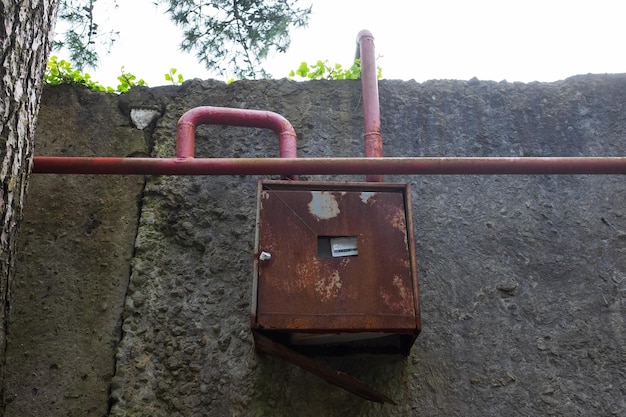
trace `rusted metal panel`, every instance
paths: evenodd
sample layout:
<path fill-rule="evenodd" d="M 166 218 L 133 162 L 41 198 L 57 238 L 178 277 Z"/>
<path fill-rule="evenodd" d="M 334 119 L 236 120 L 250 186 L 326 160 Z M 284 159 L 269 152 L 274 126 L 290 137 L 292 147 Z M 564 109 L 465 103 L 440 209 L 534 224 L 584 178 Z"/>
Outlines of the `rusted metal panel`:
<path fill-rule="evenodd" d="M 275 181 L 261 181 L 259 185 L 251 325 L 257 351 L 278 356 L 319 376 L 327 381 L 371 401 L 394 404 L 390 398 L 357 379 L 310 358 L 305 354 L 408 353 L 421 328 L 418 283 L 409 185 L 382 183 L 342 183 Z"/>
<path fill-rule="evenodd" d="M 408 339 L 401 342 L 402 350 L 407 353 L 420 328 L 418 281 L 415 262 L 411 204 L 407 202 L 409 185 L 380 183 L 298 183 L 284 181 L 265 181 L 260 184 L 257 232 L 257 258 L 262 251 L 271 254 L 270 260 L 256 260 L 252 324 L 253 329 L 274 332 L 291 333 L 291 341 L 314 345 L 311 338 L 303 337 L 306 333 L 349 333 L 353 335 L 344 338 L 360 346 L 364 344 L 354 342 L 355 333 L 363 333 L 373 338 L 397 334 L 405 335 Z M 333 257 L 332 250 L 323 247 L 337 243 L 339 255 Z M 342 250 L 348 256 L 340 256 Z"/>

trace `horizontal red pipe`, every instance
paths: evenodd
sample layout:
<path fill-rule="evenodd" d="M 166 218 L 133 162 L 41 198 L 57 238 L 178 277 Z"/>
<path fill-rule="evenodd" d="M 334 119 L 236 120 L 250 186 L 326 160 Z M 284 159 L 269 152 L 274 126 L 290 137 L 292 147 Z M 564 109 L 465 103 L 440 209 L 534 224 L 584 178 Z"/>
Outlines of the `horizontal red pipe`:
<path fill-rule="evenodd" d="M 470 175 L 514 174 L 519 175 L 544 174 L 626 174 L 626 157 L 456 157 L 438 158 L 434 157 L 336 158 L 129 158 L 107 157 L 34 157 L 33 173 L 81 174 L 100 174 L 179 175 L 272 175 L 291 176 L 299 174 L 320 175 Z"/>
<path fill-rule="evenodd" d="M 207 124 L 226 125 L 272 129 L 279 137 L 279 156 L 285 158 L 297 158 L 296 132 L 287 119 L 277 113 L 266 111 L 206 106 L 200 106 L 192 109 L 183 114 L 179 120 L 177 126 L 176 157 L 181 158 L 194 158 L 195 130 L 198 125 Z"/>

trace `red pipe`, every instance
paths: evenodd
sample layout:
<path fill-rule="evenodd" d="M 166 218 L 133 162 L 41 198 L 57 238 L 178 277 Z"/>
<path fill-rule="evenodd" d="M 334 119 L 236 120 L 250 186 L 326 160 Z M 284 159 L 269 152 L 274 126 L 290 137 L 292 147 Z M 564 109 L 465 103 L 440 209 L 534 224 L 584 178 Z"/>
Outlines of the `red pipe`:
<path fill-rule="evenodd" d="M 361 71 L 364 121 L 365 127 L 364 142 L 365 140 L 365 157 L 383 157 L 383 148 L 381 130 L 377 73 L 374 40 L 373 34 L 366 30 L 361 30 L 358 35 L 357 40 L 359 47 L 357 50 L 357 59 L 361 58 Z M 385 181 L 383 175 L 367 175 L 366 181 L 379 182 Z"/>
<path fill-rule="evenodd" d="M 284 178 L 297 179 L 297 174 L 321 175 L 367 175 L 367 181 L 383 181 L 383 175 L 470 175 L 513 174 L 522 175 L 545 174 L 626 174 L 626 157 L 473 157 L 415 157 L 383 158 L 378 93 L 373 40 L 371 33 L 365 30 L 358 33 L 359 51 L 362 61 L 363 100 L 365 124 L 365 158 L 297 158 L 296 134 L 289 121 L 282 116 L 273 112 L 205 106 L 191 109 L 180 118 L 177 127 L 176 158 L 66 157 L 34 157 L 33 173 L 82 174 L 193 175 L 280 175 Z M 271 129 L 279 135 L 279 158 L 194 158 L 195 128 L 200 124 L 217 124 Z"/>
<path fill-rule="evenodd" d="M 204 106 L 191 109 L 182 115 L 177 125 L 176 158 L 194 158 L 195 130 L 198 125 L 205 124 L 213 124 L 248 127 L 265 128 L 273 130 L 279 136 L 279 154 L 281 158 L 297 158 L 296 133 L 289 121 L 282 116 L 274 112 L 244 109 Z"/>
<path fill-rule="evenodd" d="M 292 176 L 297 174 L 320 175 L 456 175 L 484 175 L 589 174 L 602 175 L 615 174 L 626 175 L 626 157 L 454 157 L 438 158 L 434 157 L 342 158 L 129 158 L 107 157 L 34 157 L 33 173 L 79 174 L 127 174 L 150 175 L 273 175 Z"/>

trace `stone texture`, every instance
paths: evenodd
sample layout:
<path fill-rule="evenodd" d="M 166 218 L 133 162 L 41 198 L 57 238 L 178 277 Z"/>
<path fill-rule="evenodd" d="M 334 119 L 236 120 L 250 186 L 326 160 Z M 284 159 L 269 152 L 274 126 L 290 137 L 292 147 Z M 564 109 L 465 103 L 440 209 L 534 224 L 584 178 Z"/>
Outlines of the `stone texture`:
<path fill-rule="evenodd" d="M 276 358 L 255 354 L 249 324 L 257 177 L 232 176 L 208 177 L 150 177 L 146 182 L 111 391 L 111 416 L 479 416 L 622 415 L 626 413 L 625 264 L 626 237 L 625 196 L 622 176 L 438 176 L 388 177 L 387 181 L 412 182 L 423 321 L 423 330 L 408 358 L 367 356 L 318 359 L 364 380 L 396 400 L 398 406 L 384 406 L 364 401 Z M 500 83 L 479 81 L 379 82 L 385 156 L 597 156 L 626 154 L 626 75 L 576 77 L 556 83 Z M 124 113 L 133 106 L 161 109 L 163 114 L 150 133 L 152 156 L 173 157 L 176 121 L 187 109 L 207 105 L 270 110 L 284 115 L 296 128 L 300 156 L 361 156 L 363 127 L 359 82 L 240 81 L 229 85 L 213 81 L 192 80 L 177 89 L 132 90 L 118 99 Z M 196 157 L 277 157 L 279 145 L 272 131 L 207 125 L 197 129 Z M 360 180 L 364 177 L 307 177 L 301 179 Z"/>
<path fill-rule="evenodd" d="M 413 183 L 424 320 L 424 330 L 408 359 L 388 357 L 324 358 L 333 365 L 363 379 L 392 396 L 400 405 L 391 408 L 365 402 L 277 359 L 255 356 L 248 326 L 256 177 L 154 178 L 147 185 L 127 308 L 134 313 L 126 316 L 119 355 L 112 415 L 180 416 L 193 415 L 494 415 L 609 414 L 623 412 L 623 328 L 624 266 L 621 256 L 624 225 L 621 177 L 536 177 L 447 177 L 389 178 Z M 553 84 L 515 84 L 486 82 L 438 81 L 423 83 L 380 82 L 385 155 L 506 156 L 623 155 L 625 79 L 621 77 L 584 77 Z M 185 84 L 179 101 L 170 105 L 155 134 L 155 156 L 172 156 L 174 123 L 184 110 L 201 104 L 274 110 L 286 116 L 298 130 L 300 156 L 362 155 L 362 122 L 358 83 L 241 82 L 230 85 L 196 81 Z M 259 157 L 276 155 L 276 140 L 270 132 L 220 127 L 201 127 L 197 136 L 197 157 Z"/>
<path fill-rule="evenodd" d="M 121 319 L 126 293 L 138 217 L 138 205 L 143 186 L 144 177 L 41 175 L 32 175 L 19 242 L 19 258 L 10 321 L 4 388 L 5 417 L 48 416 L 102 416 L 107 414 L 110 385 L 115 368 L 114 354 L 121 335 Z M 118 111 L 116 96 L 95 93 L 85 89 L 61 86 L 45 89 L 36 137 L 36 155 L 65 156 L 124 155 L 147 150 L 144 134 L 130 126 L 130 122 Z"/>

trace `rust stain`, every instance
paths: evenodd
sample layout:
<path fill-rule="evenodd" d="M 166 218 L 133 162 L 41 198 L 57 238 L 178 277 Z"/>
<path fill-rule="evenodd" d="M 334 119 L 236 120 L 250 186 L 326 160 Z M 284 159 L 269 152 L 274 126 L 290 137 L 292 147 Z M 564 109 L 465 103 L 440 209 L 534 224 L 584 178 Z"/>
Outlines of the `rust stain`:
<path fill-rule="evenodd" d="M 264 190 L 260 192 L 259 197 L 258 203 L 261 210 L 263 209 L 263 200 L 267 200 L 270 198 L 270 194 L 266 191 L 265 192 Z"/>
<path fill-rule="evenodd" d="M 403 280 L 398 275 L 394 275 L 392 282 L 395 288 L 391 288 L 393 294 L 382 289 L 381 294 L 382 298 L 386 305 L 390 307 L 394 311 L 401 311 L 406 314 L 412 314 L 414 313 L 412 305 L 413 295 L 411 289 L 406 287 Z"/>
<path fill-rule="evenodd" d="M 339 292 L 342 286 L 341 278 L 338 271 L 334 271 L 329 277 L 323 278 L 317 281 L 315 288 L 318 294 L 322 297 L 322 301 L 326 301 L 337 298 Z"/>
<path fill-rule="evenodd" d="M 306 289 L 311 288 L 311 284 L 316 277 L 319 273 L 320 266 L 319 265 L 319 261 L 313 260 L 309 262 L 298 263 L 296 267 L 296 279 L 292 280 L 294 281 L 292 285 L 295 289 L 296 287 L 299 292 L 306 291 Z"/>
<path fill-rule="evenodd" d="M 345 268 L 350 264 L 351 258 L 349 257 L 344 257 L 346 258 L 342 258 L 340 262 L 341 268 Z"/>
<path fill-rule="evenodd" d="M 311 191 L 311 200 L 308 205 L 309 212 L 319 220 L 327 220 L 338 216 L 340 212 L 338 203 L 333 193 L 325 191 Z"/>
<path fill-rule="evenodd" d="M 407 298 L 407 297 L 411 295 L 410 293 L 404 285 L 402 280 L 396 275 L 395 277 L 394 275 L 393 283 L 395 287 L 399 289 L 400 296 L 403 300 Z"/>
<path fill-rule="evenodd" d="M 392 226 L 403 233 L 406 233 L 406 222 L 404 210 L 401 208 L 397 208 L 391 215 L 390 222 Z"/>

